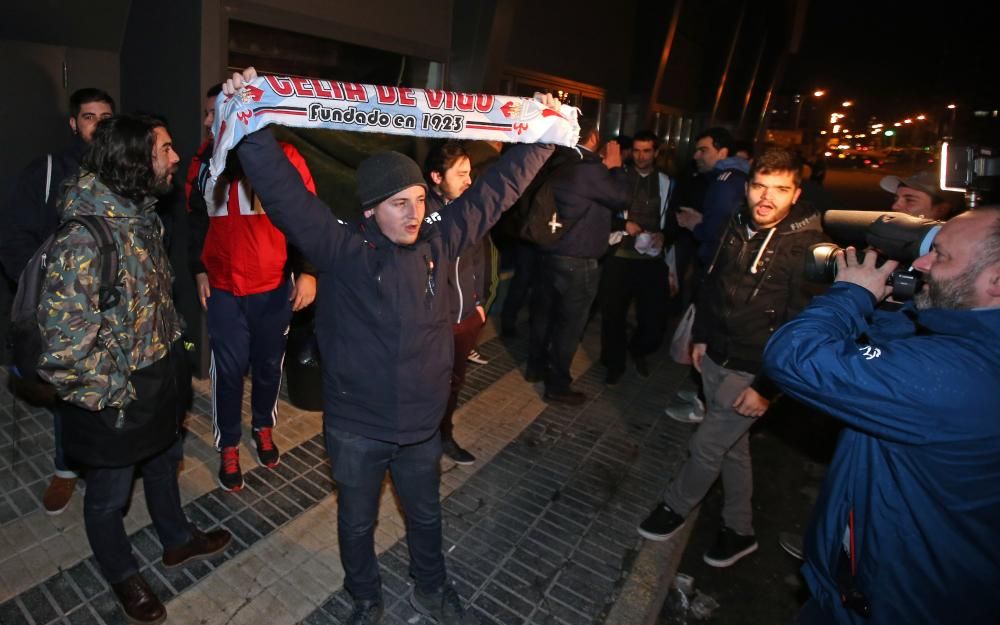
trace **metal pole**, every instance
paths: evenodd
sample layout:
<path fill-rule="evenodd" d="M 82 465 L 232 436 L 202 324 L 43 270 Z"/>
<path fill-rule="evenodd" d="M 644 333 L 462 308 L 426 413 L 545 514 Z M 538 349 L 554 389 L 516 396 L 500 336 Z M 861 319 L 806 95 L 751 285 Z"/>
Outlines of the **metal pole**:
<path fill-rule="evenodd" d="M 789 56 L 798 52 L 804 28 L 805 17 L 808 5 L 808 0 L 797 0 L 795 11 L 792 22 L 792 31 L 788 46 L 782 53 L 779 59 L 760 114 L 755 139 L 756 143 L 762 142 L 765 136 L 767 117 L 772 97 L 777 86 L 781 81 Z"/>
<path fill-rule="evenodd" d="M 746 5 L 746 0 L 744 0 L 729 51 L 724 69 L 720 79 L 709 121 L 709 126 L 713 126 L 727 79 L 738 40 L 741 31 L 745 13 Z"/>
<path fill-rule="evenodd" d="M 762 143 L 765 137 L 767 116 L 769 111 L 770 103 L 776 86 L 781 80 L 787 60 L 788 54 L 787 50 L 782 52 L 777 65 L 770 85 L 764 99 L 761 110 L 755 135 L 755 143 Z"/>
<path fill-rule="evenodd" d="M 673 43 L 680 17 L 683 0 L 675 0 L 674 10 L 665 40 L 657 72 L 649 99 L 647 111 L 647 121 L 649 121 L 658 102 L 658 98 L 665 70 L 672 48 Z"/>
<path fill-rule="evenodd" d="M 737 134 L 742 136 L 749 104 L 756 81 L 766 44 L 767 40 L 766 32 L 762 39 L 750 81 L 747 88 L 737 128 Z"/>

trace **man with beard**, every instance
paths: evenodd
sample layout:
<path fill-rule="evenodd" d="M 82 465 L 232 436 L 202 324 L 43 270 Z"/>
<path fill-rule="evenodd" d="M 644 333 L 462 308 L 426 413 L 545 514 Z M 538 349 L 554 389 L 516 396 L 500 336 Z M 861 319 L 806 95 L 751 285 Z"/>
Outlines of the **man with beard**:
<path fill-rule="evenodd" d="M 472 465 L 476 457 L 455 441 L 453 419 L 460 391 L 464 385 L 469 355 L 486 321 L 486 305 L 493 287 L 490 269 L 493 253 L 488 234 L 474 243 L 447 265 L 448 285 L 453 295 L 452 314 L 455 357 L 451 377 L 451 391 L 441 424 L 442 453 L 457 464 Z M 426 201 L 431 213 L 445 209 L 472 186 L 470 155 L 458 141 L 448 141 L 434 146 L 427 156 L 424 170 L 430 186 Z"/>
<path fill-rule="evenodd" d="M 626 353 L 631 354 L 639 377 L 648 378 L 650 373 L 646 358 L 660 347 L 665 330 L 668 299 L 670 295 L 668 267 L 664 259 L 664 230 L 671 183 L 669 176 L 655 170 L 654 161 L 657 145 L 656 136 L 650 131 L 640 131 L 632 141 L 632 165 L 625 168 L 631 203 L 626 210 L 616 214 L 612 221 L 612 239 L 616 244 L 602 267 L 600 291 L 602 314 L 601 337 L 601 360 L 607 367 L 607 385 L 616 385 L 626 369 Z M 630 341 L 627 335 L 627 313 L 634 300 L 636 327 Z"/>
<path fill-rule="evenodd" d="M 766 412 L 777 391 L 760 369 L 762 351 L 770 335 L 805 306 L 810 296 L 803 275 L 804 258 L 811 245 L 826 239 L 820 228 L 820 215 L 808 205 L 796 203 L 800 195 L 801 167 L 798 157 L 786 149 L 769 149 L 755 162 L 746 191 L 746 204 L 727 223 L 701 289 L 692 334 L 692 362 L 703 377 L 707 407 L 704 419 L 689 442 L 690 457 L 664 492 L 662 501 L 639 526 L 638 533 L 649 540 L 667 540 L 680 529 L 691 510 L 698 505 L 721 473 L 725 495 L 722 513 L 723 523 L 714 545 L 703 555 L 707 565 L 726 568 L 757 549 L 752 523 L 752 471 L 749 444 L 749 427 Z"/>
<path fill-rule="evenodd" d="M 12 285 L 17 283 L 27 262 L 38 248 L 58 227 L 58 210 L 65 182 L 74 180 L 79 172 L 80 162 L 99 122 L 114 115 L 115 105 L 113 98 L 105 91 L 95 88 L 82 88 L 70 95 L 68 124 L 73 134 L 72 142 L 64 150 L 35 159 L 21 173 L 11 198 L 0 209 L 0 223 L 4 224 L 0 239 L 0 265 Z M 54 452 L 53 457 L 54 473 L 42 499 L 44 511 L 51 516 L 61 514 L 70 503 L 79 475 L 67 462 L 62 450 L 62 434 L 60 420 L 56 414 L 53 421 Z"/>
<path fill-rule="evenodd" d="M 55 411 L 62 420 L 65 455 L 83 467 L 87 486 L 83 509 L 86 533 L 98 565 L 131 623 L 161 623 L 167 614 L 163 605 L 141 574 L 123 525 L 136 471 L 141 474 L 148 509 L 163 550 L 162 565 L 172 567 L 220 552 L 231 540 L 226 529 L 203 533 L 188 521 L 181 507 L 177 473 L 183 453 L 178 427 L 189 402 L 190 376 L 182 347 L 180 320 L 171 297 L 172 273 L 162 239 L 163 226 L 155 211 L 156 197 L 169 192 L 179 160 L 163 122 L 147 117 L 122 115 L 99 123 L 77 179 L 67 188 L 61 207 L 63 221 L 87 215 L 103 218 L 119 259 L 115 284 L 100 284 L 101 252 L 87 229 L 76 222 L 60 229 L 50 249 L 38 307 L 43 349 L 38 365 L 39 375 L 56 387 Z"/>
<path fill-rule="evenodd" d="M 803 574 L 813 595 L 798 617 L 801 623 L 1000 623 L 1000 563 L 995 549 L 1000 534 L 1000 422 L 995 393 L 1000 383 L 1000 206 L 988 206 L 954 217 L 940 229 L 929 252 L 912 263 L 927 282 L 912 304 L 892 313 L 874 310 L 890 294 L 885 279 L 896 267 L 894 260 L 876 268 L 876 254 L 868 253 L 859 265 L 851 247 L 837 258 L 837 282 L 794 320 L 775 333 L 764 354 L 765 371 L 786 393 L 839 419 L 845 423 L 808 531 Z"/>

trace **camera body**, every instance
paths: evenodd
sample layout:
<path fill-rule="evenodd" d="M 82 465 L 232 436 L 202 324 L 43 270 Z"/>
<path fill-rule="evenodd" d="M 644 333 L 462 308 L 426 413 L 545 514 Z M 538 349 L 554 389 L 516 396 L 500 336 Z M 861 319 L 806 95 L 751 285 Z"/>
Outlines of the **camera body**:
<path fill-rule="evenodd" d="M 993 148 L 980 146 L 951 144 L 943 141 L 941 148 L 940 169 L 940 188 L 944 191 L 964 192 L 966 197 L 966 202 L 969 208 L 974 208 L 984 200 L 989 201 L 994 200 L 1000 178 L 1000 157 Z"/>
<path fill-rule="evenodd" d="M 893 287 L 893 298 L 899 300 L 910 300 L 922 286 L 921 274 L 909 267 L 913 261 L 930 251 L 933 240 L 942 226 L 942 222 L 914 217 L 903 213 L 889 212 L 830 210 L 823 215 L 823 229 L 836 242 L 813 245 L 806 256 L 805 275 L 810 281 L 828 283 L 836 278 L 835 254 L 843 249 L 838 245 L 855 247 L 859 262 L 863 261 L 868 247 L 874 248 L 879 257 L 878 266 L 888 259 L 897 260 L 903 268 L 893 272 L 886 283 Z"/>

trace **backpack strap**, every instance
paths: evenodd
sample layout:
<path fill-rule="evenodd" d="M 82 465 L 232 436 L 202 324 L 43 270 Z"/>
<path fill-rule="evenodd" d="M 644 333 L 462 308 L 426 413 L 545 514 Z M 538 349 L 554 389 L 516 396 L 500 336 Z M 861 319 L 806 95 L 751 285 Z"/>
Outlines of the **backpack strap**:
<path fill-rule="evenodd" d="M 99 298 L 99 310 L 103 312 L 119 304 L 121 294 L 116 283 L 118 271 L 118 258 L 117 247 L 110 227 L 106 218 L 95 215 L 78 215 L 69 219 L 66 223 L 77 223 L 85 227 L 97 242 L 100 259 Z"/>
<path fill-rule="evenodd" d="M 50 152 L 47 156 L 46 180 L 45 187 L 44 203 L 47 204 L 50 195 L 51 185 L 52 172 L 52 168 L 53 160 Z"/>

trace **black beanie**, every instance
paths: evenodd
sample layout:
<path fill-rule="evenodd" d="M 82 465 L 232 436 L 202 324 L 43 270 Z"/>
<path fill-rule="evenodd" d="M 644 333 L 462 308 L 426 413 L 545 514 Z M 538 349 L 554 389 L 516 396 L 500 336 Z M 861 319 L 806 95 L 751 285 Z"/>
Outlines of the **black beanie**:
<path fill-rule="evenodd" d="M 427 184 L 418 165 L 410 158 L 398 152 L 388 151 L 374 154 L 360 163 L 357 169 L 357 193 L 363 208 L 369 208 L 399 192 L 414 185 L 422 185 L 426 190 Z"/>

